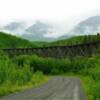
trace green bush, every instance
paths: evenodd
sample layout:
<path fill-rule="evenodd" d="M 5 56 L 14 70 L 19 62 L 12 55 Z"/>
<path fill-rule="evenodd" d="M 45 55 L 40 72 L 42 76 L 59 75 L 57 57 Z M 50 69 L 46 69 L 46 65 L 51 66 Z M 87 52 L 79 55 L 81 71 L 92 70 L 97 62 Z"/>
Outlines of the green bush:
<path fill-rule="evenodd" d="M 32 73 L 29 66 L 24 64 L 23 67 L 20 67 L 13 63 L 12 62 L 8 57 L 4 55 L 4 57 L 1 53 L 0 56 L 0 84 L 3 84 L 8 82 L 9 81 L 13 84 L 19 84 L 17 85 L 21 84 L 20 85 L 26 84 L 29 80 L 30 81 L 32 77 Z"/>
<path fill-rule="evenodd" d="M 17 60 L 15 60 L 12 58 L 10 58 L 7 56 L 2 52 L 0 52 L 0 96 L 7 95 L 5 94 L 13 93 L 13 92 L 21 90 L 25 88 L 25 89 L 31 86 L 31 87 L 34 86 L 39 85 L 42 81 L 43 83 L 44 78 L 43 73 L 39 71 L 38 71 L 34 73 L 33 68 L 33 66 L 31 69 L 28 62 L 27 61 L 28 57 L 27 59 L 28 56 L 19 56 Z"/>
<path fill-rule="evenodd" d="M 21 85 L 25 84 L 31 80 L 32 76 L 32 72 L 30 71 L 30 67 L 29 67 L 26 65 L 21 68 L 17 68 L 19 67 L 13 64 L 11 64 L 11 63 L 6 61 L 5 63 L 5 61 L 1 63 L 0 61 L 0 84 L 7 83 L 5 82 L 9 81 L 13 84 L 16 84 Z"/>
<path fill-rule="evenodd" d="M 38 71 L 34 73 L 32 81 L 32 84 L 35 84 L 40 83 L 41 80 L 43 80 L 43 73 L 40 71 Z"/>
<path fill-rule="evenodd" d="M 34 72 L 39 71 L 41 71 L 46 74 L 52 74 L 50 73 L 54 74 L 52 73 L 56 74 L 54 73 L 58 74 L 56 73 L 62 73 L 70 71 L 72 69 L 70 65 L 70 63 L 71 63 L 69 59 L 65 58 L 67 59 L 62 59 L 48 58 L 39 57 L 35 55 L 31 55 L 33 56 L 19 56 L 15 57 L 15 59 L 13 61 L 14 63 L 15 61 L 18 66 L 23 66 L 24 63 L 27 63 L 33 71 L 33 72 L 36 71 Z"/>
<path fill-rule="evenodd" d="M 18 56 L 14 58 L 13 62 L 14 62 L 19 66 L 24 66 L 22 65 L 27 64 L 29 67 L 30 65 L 30 67 L 33 72 L 40 71 L 41 71 L 46 74 L 61 74 L 69 72 L 75 73 L 79 73 L 84 75 L 88 75 L 89 74 L 89 70 L 90 68 L 94 68 L 96 65 L 97 64 L 98 66 L 99 62 L 98 57 L 86 57 L 76 58 L 70 59 L 68 58 L 64 59 L 66 58 L 62 59 L 48 58 L 39 57 L 35 55 L 30 55 L 32 56 L 26 55 L 24 56 Z"/>
<path fill-rule="evenodd" d="M 93 95 L 93 100 L 100 100 L 100 79 L 98 82 L 94 83 L 95 84 L 91 83 L 93 84 L 91 88 L 90 90 L 92 97 Z"/>

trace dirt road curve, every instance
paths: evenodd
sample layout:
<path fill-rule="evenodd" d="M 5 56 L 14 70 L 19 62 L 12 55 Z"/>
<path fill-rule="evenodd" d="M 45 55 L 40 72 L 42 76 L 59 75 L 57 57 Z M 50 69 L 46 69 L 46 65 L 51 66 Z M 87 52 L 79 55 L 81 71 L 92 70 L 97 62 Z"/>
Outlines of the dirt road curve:
<path fill-rule="evenodd" d="M 56 77 L 52 78 L 48 81 L 49 82 L 45 84 L 36 88 L 31 89 L 21 92 L 9 95 L 10 96 L 5 96 L 1 98 L 0 99 L 1 100 L 87 100 L 85 96 L 81 87 L 79 79 L 75 78 L 71 78 L 65 77 L 61 76 L 63 77 Z"/>

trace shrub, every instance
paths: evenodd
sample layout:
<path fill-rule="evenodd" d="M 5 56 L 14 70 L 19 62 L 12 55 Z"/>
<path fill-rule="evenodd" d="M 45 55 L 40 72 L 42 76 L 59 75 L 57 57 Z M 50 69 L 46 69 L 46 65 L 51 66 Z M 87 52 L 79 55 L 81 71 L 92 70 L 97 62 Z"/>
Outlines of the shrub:
<path fill-rule="evenodd" d="M 43 78 L 43 73 L 40 71 L 38 71 L 34 73 L 32 80 L 32 84 L 35 84 L 40 83 L 41 79 L 42 81 L 44 77 Z"/>
<path fill-rule="evenodd" d="M 24 64 L 23 68 L 22 66 L 21 68 L 16 65 L 17 64 L 12 63 L 12 62 L 8 57 L 4 56 L 2 56 L 2 58 L 0 60 L 0 84 L 7 83 L 7 81 L 9 81 L 13 84 L 18 84 L 22 85 L 31 80 L 32 76 L 32 73 L 29 66 Z"/>
<path fill-rule="evenodd" d="M 93 95 L 93 100 L 100 100 L 100 81 L 96 82 L 95 84 L 93 84 L 91 89 L 90 90 L 92 97 Z"/>
<path fill-rule="evenodd" d="M 28 64 L 26 65 L 30 66 L 31 70 L 33 70 L 33 73 L 35 70 L 35 72 L 39 70 L 40 71 L 41 71 L 46 74 L 59 74 L 68 72 L 79 73 L 84 75 L 88 75 L 89 74 L 89 70 L 87 69 L 91 68 L 95 68 L 93 67 L 96 66 L 97 62 L 96 64 L 96 59 L 98 58 L 92 57 L 87 57 L 89 58 L 83 57 L 79 58 L 67 59 L 69 58 L 63 59 L 47 58 L 39 57 L 35 55 L 28 56 L 24 55 L 26 56 L 21 56 L 15 57 L 15 58 L 14 62 L 19 66 L 23 66 L 24 64 Z"/>
<path fill-rule="evenodd" d="M 19 56 L 16 62 L 15 58 L 14 60 L 9 58 L 9 57 L 6 56 L 2 54 L 0 54 L 0 96 L 6 95 L 7 94 L 12 93 L 16 91 L 22 90 L 27 88 L 30 87 L 37 85 L 38 85 L 45 80 L 44 79 L 43 73 L 38 71 L 39 72 L 33 73 L 33 69 L 31 72 L 31 69 L 28 63 L 26 63 L 27 57 L 28 56 Z"/>

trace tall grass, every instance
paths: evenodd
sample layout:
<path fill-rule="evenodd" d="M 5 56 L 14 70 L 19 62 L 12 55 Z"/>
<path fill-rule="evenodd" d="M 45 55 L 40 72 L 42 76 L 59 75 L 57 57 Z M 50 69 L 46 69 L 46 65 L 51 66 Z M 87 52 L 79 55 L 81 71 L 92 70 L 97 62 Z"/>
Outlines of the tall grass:
<path fill-rule="evenodd" d="M 24 84 L 31 80 L 32 74 L 32 73 L 29 66 L 27 65 L 22 66 L 24 67 L 19 67 L 15 64 L 11 62 L 11 61 L 8 57 L 4 56 L 6 57 L 2 57 L 2 59 L 0 59 L 0 84 L 7 83 L 5 82 L 9 81 L 13 84 L 23 85 Z"/>
<path fill-rule="evenodd" d="M 16 63 L 12 62 L 12 60 L 6 55 L 2 53 L 0 53 L 0 96 L 2 96 L 16 91 L 27 88 L 31 86 L 34 86 L 41 83 L 44 79 L 43 73 L 38 71 L 39 72 L 35 72 L 35 74 L 30 68 L 30 66 L 25 63 L 23 63 L 23 66 L 18 66 Z"/>

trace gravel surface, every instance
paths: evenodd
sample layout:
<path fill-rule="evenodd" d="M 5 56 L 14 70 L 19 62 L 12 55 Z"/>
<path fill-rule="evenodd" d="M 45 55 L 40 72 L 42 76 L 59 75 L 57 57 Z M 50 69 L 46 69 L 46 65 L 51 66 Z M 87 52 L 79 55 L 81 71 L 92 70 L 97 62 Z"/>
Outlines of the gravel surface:
<path fill-rule="evenodd" d="M 78 78 L 68 77 L 60 76 L 56 76 L 58 77 L 54 77 L 50 79 L 47 83 L 42 85 L 38 87 L 27 90 L 17 93 L 11 94 L 7 96 L 5 96 L 1 98 L 0 99 L 1 100 L 87 100 L 85 95 L 84 94 L 81 86 L 80 81 Z"/>

